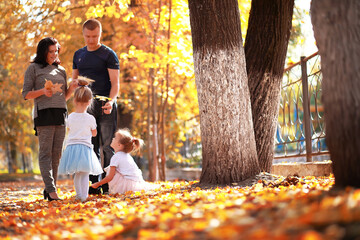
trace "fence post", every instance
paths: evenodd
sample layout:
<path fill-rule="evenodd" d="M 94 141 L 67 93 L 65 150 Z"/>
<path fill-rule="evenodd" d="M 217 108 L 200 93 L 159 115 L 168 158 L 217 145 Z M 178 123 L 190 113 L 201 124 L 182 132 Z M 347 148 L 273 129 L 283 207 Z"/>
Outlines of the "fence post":
<path fill-rule="evenodd" d="M 307 61 L 303 60 L 306 58 L 303 55 L 301 58 L 301 63 L 302 77 L 301 75 L 302 81 L 303 99 L 303 103 L 304 117 L 303 122 L 305 130 L 305 134 L 306 152 L 306 162 L 312 162 L 312 146 L 311 141 L 312 143 L 311 128 L 310 108 L 309 99 L 308 81 L 307 70 Z"/>

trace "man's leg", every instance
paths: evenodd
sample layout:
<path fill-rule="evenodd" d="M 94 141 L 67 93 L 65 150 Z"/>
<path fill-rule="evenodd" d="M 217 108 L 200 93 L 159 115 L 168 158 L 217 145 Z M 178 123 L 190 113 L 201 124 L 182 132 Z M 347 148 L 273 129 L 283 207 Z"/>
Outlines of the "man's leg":
<path fill-rule="evenodd" d="M 97 135 L 94 137 L 92 137 L 93 150 L 98 158 L 100 163 L 101 163 L 100 144 L 100 137 L 101 131 L 100 127 L 99 118 L 102 114 L 102 105 L 100 101 L 95 99 L 88 109 L 88 113 L 94 116 L 96 120 L 97 128 Z M 89 181 L 93 183 L 95 183 L 99 181 L 101 177 L 101 175 L 89 175 Z M 97 189 L 96 189 L 89 187 L 89 194 L 98 194 L 101 192 Z"/>
<path fill-rule="evenodd" d="M 100 126 L 100 131 L 101 133 L 99 134 L 100 140 L 101 148 L 103 152 L 104 159 L 103 168 L 105 168 L 109 166 L 111 157 L 115 154 L 113 150 L 110 146 L 112 139 L 116 130 L 117 124 L 117 108 L 115 103 L 114 103 L 112 112 L 109 114 L 103 114 L 100 118 L 99 124 Z M 109 188 L 107 183 L 102 186 L 103 193 L 104 193 L 108 192 Z M 102 177 L 104 178 L 106 175 L 106 173 L 103 173 Z"/>
<path fill-rule="evenodd" d="M 101 163 L 100 152 L 100 146 L 99 139 L 100 141 L 99 134 L 99 129 L 98 132 L 97 136 L 96 136 L 92 138 L 93 150 L 94 151 L 96 155 L 99 160 L 100 164 Z M 95 183 L 99 181 L 99 175 L 89 175 L 89 180 L 93 183 Z M 91 189 L 93 188 L 88 188 Z"/>

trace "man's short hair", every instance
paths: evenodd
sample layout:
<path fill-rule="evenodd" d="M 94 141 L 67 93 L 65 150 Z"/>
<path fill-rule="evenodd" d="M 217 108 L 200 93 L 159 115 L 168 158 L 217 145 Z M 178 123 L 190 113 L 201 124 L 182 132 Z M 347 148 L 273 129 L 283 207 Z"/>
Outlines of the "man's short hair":
<path fill-rule="evenodd" d="M 100 22 L 101 21 L 99 21 L 95 19 L 89 19 L 83 23 L 83 31 L 85 27 L 86 28 L 89 30 L 93 30 L 98 27 L 99 27 L 101 33 L 102 29 L 102 26 Z"/>

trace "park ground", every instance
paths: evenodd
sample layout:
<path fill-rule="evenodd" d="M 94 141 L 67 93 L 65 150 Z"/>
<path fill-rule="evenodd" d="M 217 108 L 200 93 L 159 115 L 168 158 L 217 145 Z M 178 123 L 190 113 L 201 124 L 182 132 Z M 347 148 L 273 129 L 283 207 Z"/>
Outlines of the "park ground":
<path fill-rule="evenodd" d="M 129 192 L 125 194 L 90 196 L 87 202 L 76 201 L 71 178 L 58 181 L 58 191 L 63 200 L 48 202 L 42 198 L 43 182 L 29 175 L 22 178 L 6 175 L 0 176 L 0 200 L 0 239 L 7 239 L 200 239 L 277 239 L 281 240 L 294 239 L 304 240 L 333 239 L 360 239 L 360 190 L 351 188 L 340 190 L 333 190 L 334 180 L 332 175 L 325 177 L 284 177 L 262 173 L 249 181 L 231 186 L 215 187 L 199 187 L 198 181 L 176 181 L 158 182 L 160 188 L 147 192 Z"/>

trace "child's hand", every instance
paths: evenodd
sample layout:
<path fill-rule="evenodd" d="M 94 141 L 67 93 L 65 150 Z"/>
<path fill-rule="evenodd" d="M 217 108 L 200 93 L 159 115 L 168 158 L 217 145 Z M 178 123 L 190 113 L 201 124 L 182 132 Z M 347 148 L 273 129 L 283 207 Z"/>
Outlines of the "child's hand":
<path fill-rule="evenodd" d="M 91 185 L 91 187 L 95 189 L 99 187 L 100 185 L 98 182 Z"/>

